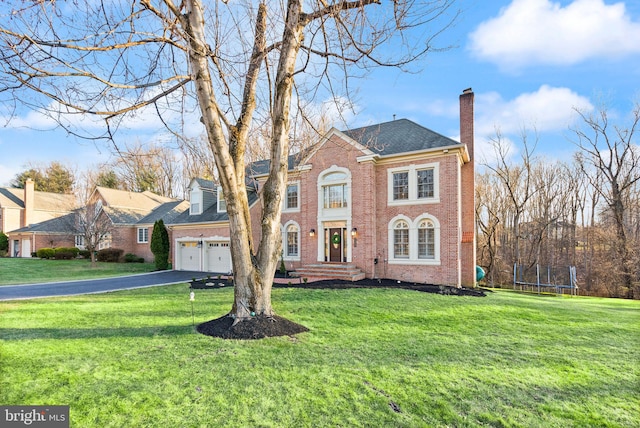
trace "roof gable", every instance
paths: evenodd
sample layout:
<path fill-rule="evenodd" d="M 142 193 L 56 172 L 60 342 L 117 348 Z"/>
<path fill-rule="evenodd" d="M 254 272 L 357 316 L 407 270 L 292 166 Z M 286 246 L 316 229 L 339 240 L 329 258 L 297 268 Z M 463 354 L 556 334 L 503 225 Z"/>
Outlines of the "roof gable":
<path fill-rule="evenodd" d="M 445 147 L 461 146 L 461 143 L 422 126 L 408 119 L 400 119 L 392 121 L 343 131 L 333 128 L 325 134 L 319 142 L 300 152 L 288 156 L 288 167 L 290 171 L 308 162 L 322 147 L 331 137 L 336 136 L 360 150 L 366 155 L 390 156 L 423 151 L 427 151 Z M 252 176 L 266 175 L 269 171 L 270 160 L 261 160 L 251 163 L 247 168 L 247 175 Z"/>
<path fill-rule="evenodd" d="M 426 151 L 444 147 L 448 147 L 462 144 L 450 138 L 415 123 L 407 119 L 400 119 L 392 121 L 363 127 L 345 131 L 343 133 L 356 141 L 376 154 L 383 156 L 422 151 Z"/>

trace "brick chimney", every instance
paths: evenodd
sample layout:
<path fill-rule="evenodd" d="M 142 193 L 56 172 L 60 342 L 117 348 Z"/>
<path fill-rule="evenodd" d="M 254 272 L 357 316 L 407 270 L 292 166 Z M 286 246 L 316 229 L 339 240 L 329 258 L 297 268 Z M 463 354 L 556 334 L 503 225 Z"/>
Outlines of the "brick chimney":
<path fill-rule="evenodd" d="M 24 208 L 23 223 L 21 227 L 29 226 L 32 222 L 34 217 L 35 193 L 35 188 L 34 181 L 30 178 L 25 181 L 24 192 Z"/>
<path fill-rule="evenodd" d="M 474 94 L 471 87 L 463 91 L 459 98 L 460 106 L 460 141 L 467 146 L 470 161 L 461 167 L 461 250 L 460 254 L 461 284 L 466 287 L 471 287 L 475 286 L 476 244 L 475 193 L 474 118 Z"/>
<path fill-rule="evenodd" d="M 466 144 L 469 152 L 470 158 L 474 160 L 474 94 L 471 88 L 466 88 L 460 96 L 460 139 L 461 143 Z"/>

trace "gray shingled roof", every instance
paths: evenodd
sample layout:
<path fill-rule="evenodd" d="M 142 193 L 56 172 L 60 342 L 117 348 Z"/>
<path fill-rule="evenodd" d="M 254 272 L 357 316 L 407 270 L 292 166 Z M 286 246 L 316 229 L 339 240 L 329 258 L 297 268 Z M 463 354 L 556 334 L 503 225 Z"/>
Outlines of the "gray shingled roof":
<path fill-rule="evenodd" d="M 35 233 L 39 232 L 46 233 L 56 233 L 73 234 L 73 226 L 75 223 L 75 213 L 71 213 L 66 215 L 31 225 L 15 230 L 9 233 Z"/>
<path fill-rule="evenodd" d="M 344 131 L 343 133 L 371 151 L 381 156 L 394 155 L 411 152 L 423 151 L 460 144 L 459 142 L 415 123 L 407 119 L 401 119 L 392 121 Z M 248 165 L 248 175 L 263 175 L 268 173 L 270 160 L 261 160 Z M 309 151 L 290 155 L 288 159 L 288 167 L 291 171 L 304 159 Z"/>
<path fill-rule="evenodd" d="M 188 212 L 189 208 L 189 201 L 175 201 L 173 202 L 165 203 L 156 208 L 148 215 L 138 221 L 138 224 L 149 224 L 154 223 L 158 220 L 162 219 L 165 224 L 170 224 L 179 216 L 186 211 Z"/>
<path fill-rule="evenodd" d="M 175 217 L 172 222 L 165 221 L 165 224 L 177 225 L 182 224 L 194 224 L 208 222 L 222 222 L 230 220 L 226 212 L 217 212 L 217 202 L 205 210 L 199 215 L 191 215 L 188 209 Z M 248 201 L 250 206 L 254 204 L 258 199 L 258 194 L 254 188 L 248 188 Z"/>
<path fill-rule="evenodd" d="M 393 155 L 410 152 L 423 151 L 460 144 L 456 141 L 415 123 L 407 119 L 400 119 L 392 121 L 345 131 L 342 132 L 375 153 L 383 156 L 388 155 Z"/>

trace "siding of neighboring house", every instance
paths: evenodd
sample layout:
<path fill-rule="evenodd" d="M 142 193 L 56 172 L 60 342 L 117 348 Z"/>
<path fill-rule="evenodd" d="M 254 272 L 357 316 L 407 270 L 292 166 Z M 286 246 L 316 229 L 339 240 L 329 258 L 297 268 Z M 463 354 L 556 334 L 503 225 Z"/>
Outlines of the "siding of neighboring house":
<path fill-rule="evenodd" d="M 188 209 L 188 203 L 147 192 L 138 193 L 97 187 L 90 199 L 91 206 L 99 201 L 102 211 L 101 215 L 107 217 L 111 225 L 109 229 L 110 238 L 99 246 L 122 249 L 124 254 L 133 253 L 149 262 L 155 260 L 150 248 L 153 226 L 156 220 L 162 219 L 167 222 Z M 75 214 L 71 213 L 61 217 L 47 220 L 20 228 L 9 233 L 10 243 L 10 256 L 16 256 L 15 249 L 30 248 L 29 253 L 34 253 L 39 249 L 45 247 L 75 247 Z M 147 229 L 147 242 L 138 243 L 138 231 L 141 228 Z M 19 250 L 18 257 L 28 257 L 32 255 Z M 16 247 L 15 241 L 20 242 Z"/>

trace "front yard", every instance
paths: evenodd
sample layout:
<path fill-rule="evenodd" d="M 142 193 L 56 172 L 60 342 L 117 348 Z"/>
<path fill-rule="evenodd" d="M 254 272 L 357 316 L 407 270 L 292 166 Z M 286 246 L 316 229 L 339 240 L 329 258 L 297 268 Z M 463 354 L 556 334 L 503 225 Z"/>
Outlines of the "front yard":
<path fill-rule="evenodd" d="M 363 426 L 426 427 L 454 426 L 535 427 L 639 427 L 640 401 L 638 394 L 640 347 L 640 301 L 575 297 L 569 298 L 528 296 L 507 292 L 490 293 L 485 298 L 450 296 L 396 289 L 351 289 L 345 290 L 273 289 L 273 302 L 278 314 L 308 327 L 310 331 L 296 336 L 247 341 L 215 339 L 195 333 L 192 326 L 227 313 L 233 299 L 233 289 L 197 290 L 192 310 L 187 284 L 104 294 L 0 303 L 0 404 L 69 404 L 72 426 L 93 427 L 219 426 L 308 427 Z"/>
<path fill-rule="evenodd" d="M 93 267 L 89 260 L 82 259 L 70 260 L 45 260 L 33 258 L 0 258 L 0 285 L 6 285 L 75 280 L 99 278 L 150 272 L 155 269 L 154 263 L 110 263 L 98 262 Z"/>

